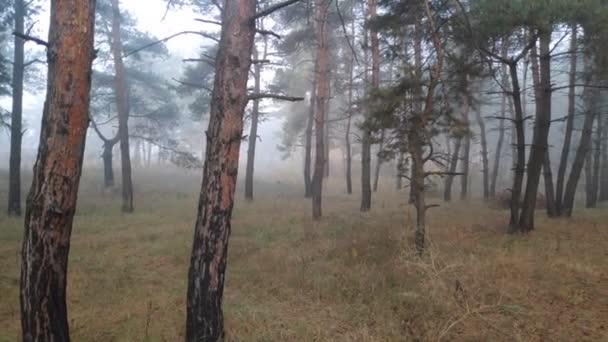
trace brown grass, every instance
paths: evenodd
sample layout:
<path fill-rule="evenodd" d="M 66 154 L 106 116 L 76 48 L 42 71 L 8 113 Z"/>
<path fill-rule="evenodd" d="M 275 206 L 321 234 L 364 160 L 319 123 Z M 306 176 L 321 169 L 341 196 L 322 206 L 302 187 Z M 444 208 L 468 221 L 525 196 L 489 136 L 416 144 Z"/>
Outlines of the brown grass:
<path fill-rule="evenodd" d="M 548 220 L 540 213 L 536 230 L 529 235 L 508 237 L 503 233 L 507 212 L 488 208 L 478 202 L 455 203 L 431 210 L 428 233 L 431 246 L 422 260 L 412 255 L 412 213 L 405 203 L 406 194 L 387 190 L 374 196 L 373 210 L 365 215 L 358 212 L 359 198 L 332 191 L 324 199 L 324 220 L 316 224 L 310 218 L 310 202 L 299 197 L 299 189 L 277 183 L 266 186 L 253 204 L 238 200 L 234 216 L 224 304 L 229 341 L 607 341 L 608 337 L 608 216 L 607 210 L 578 211 L 575 220 Z M 193 177 L 179 177 L 184 186 L 167 183 L 167 177 L 147 177 L 138 188 L 135 215 L 120 215 L 118 198 L 109 192 L 103 195 L 96 186 L 99 177 L 84 182 L 75 223 L 70 258 L 68 298 L 73 341 L 183 341 L 186 280 L 199 179 Z M 1 212 L 0 223 L 0 341 L 17 341 L 20 329 L 18 296 L 19 256 L 22 221 L 8 218 Z"/>

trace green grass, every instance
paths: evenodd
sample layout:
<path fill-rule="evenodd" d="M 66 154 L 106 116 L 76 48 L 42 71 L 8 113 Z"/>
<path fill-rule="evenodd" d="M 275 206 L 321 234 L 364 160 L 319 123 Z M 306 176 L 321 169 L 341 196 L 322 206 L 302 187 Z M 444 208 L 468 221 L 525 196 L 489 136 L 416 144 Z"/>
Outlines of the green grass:
<path fill-rule="evenodd" d="M 506 236 L 502 233 L 508 213 L 489 208 L 478 202 L 455 203 L 431 210 L 428 232 L 431 247 L 422 260 L 413 256 L 413 214 L 405 204 L 406 194 L 385 190 L 374 197 L 373 211 L 363 214 L 358 212 L 359 197 L 343 195 L 340 188 L 330 189 L 324 201 L 324 218 L 320 223 L 310 220 L 310 202 L 300 198 L 300 188 L 275 183 L 259 185 L 255 202 L 247 203 L 238 192 L 230 244 L 224 306 L 228 341 L 599 341 L 608 339 L 608 254 L 608 214 L 606 210 L 581 210 L 573 220 L 548 220 L 539 214 L 537 230 L 527 236 Z M 70 252 L 68 299 L 71 333 L 74 341 L 183 341 L 187 272 L 199 185 L 198 175 L 136 175 L 136 213 L 121 215 L 119 193 L 100 190 L 98 174 L 83 179 Z M 18 290 L 22 220 L 7 218 L 2 210 L 0 222 L 0 341 L 18 341 L 20 332 Z M 5 185 L 0 183 L 0 194 L 5 194 Z"/>

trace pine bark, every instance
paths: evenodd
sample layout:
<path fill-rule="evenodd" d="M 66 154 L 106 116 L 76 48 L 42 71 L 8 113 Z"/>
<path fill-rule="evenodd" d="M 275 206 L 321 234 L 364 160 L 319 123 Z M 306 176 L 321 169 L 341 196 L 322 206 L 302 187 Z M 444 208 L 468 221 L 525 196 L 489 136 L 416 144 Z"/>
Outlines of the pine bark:
<path fill-rule="evenodd" d="M 521 196 L 523 181 L 525 170 L 525 141 L 524 118 L 521 97 L 521 90 L 519 84 L 517 66 L 517 62 L 511 62 L 508 66 L 511 79 L 512 93 L 514 112 L 514 125 L 516 141 L 515 147 L 516 151 L 516 156 L 514 166 L 514 170 L 513 185 L 511 190 L 510 213 L 510 220 L 508 232 L 511 234 L 519 231 L 519 214 L 521 203 Z"/>
<path fill-rule="evenodd" d="M 22 115 L 23 93 L 24 65 L 24 45 L 25 41 L 21 38 L 15 35 L 14 42 L 14 54 L 12 84 L 12 102 L 11 125 L 11 135 L 9 167 L 8 216 L 21 216 L 21 160 L 22 138 Z M 25 5 L 23 0 L 14 0 L 13 6 L 14 8 L 14 20 L 15 22 L 14 31 L 23 34 L 25 29 L 24 25 L 25 15 Z"/>
<path fill-rule="evenodd" d="M 452 189 L 453 182 L 457 168 L 460 155 L 460 151 L 462 143 L 462 137 L 457 137 L 455 141 L 454 148 L 449 165 L 448 173 L 445 178 L 444 191 L 444 201 L 448 202 L 451 201 Z"/>
<path fill-rule="evenodd" d="M 314 119 L 315 127 L 315 159 L 314 172 L 312 182 L 312 195 L 313 219 L 317 220 L 321 218 L 322 214 L 322 200 L 323 180 L 325 172 L 325 132 L 324 128 L 327 115 L 326 111 L 329 98 L 329 86 L 328 65 L 329 61 L 328 40 L 328 10 L 329 4 L 328 0 L 315 0 L 315 32 L 317 53 L 316 54 L 315 75 L 316 81 L 315 102 L 316 106 Z"/>
<path fill-rule="evenodd" d="M 210 107 L 210 119 L 207 131 L 207 142 L 201 189 L 200 193 L 188 279 L 186 333 L 186 341 L 201 341 L 208 342 L 221 340 L 224 335 L 224 327 L 222 305 L 229 237 L 231 230 L 231 220 L 238 170 L 239 154 L 242 137 L 244 111 L 248 101 L 247 88 L 255 30 L 254 20 L 256 0 L 234 0 L 224 2 L 221 35 L 215 65 L 215 75 Z"/>
<path fill-rule="evenodd" d="M 31 189 L 27 198 L 23 240 L 20 296 L 21 310 L 22 340 L 26 342 L 41 341 L 70 341 L 66 299 L 67 270 L 72 224 L 75 212 L 89 118 L 89 110 L 92 61 L 95 53 L 93 44 L 94 34 L 95 0 L 86 1 L 65 0 L 51 2 L 51 12 L 49 35 L 47 93 L 42 117 L 40 141 Z"/>

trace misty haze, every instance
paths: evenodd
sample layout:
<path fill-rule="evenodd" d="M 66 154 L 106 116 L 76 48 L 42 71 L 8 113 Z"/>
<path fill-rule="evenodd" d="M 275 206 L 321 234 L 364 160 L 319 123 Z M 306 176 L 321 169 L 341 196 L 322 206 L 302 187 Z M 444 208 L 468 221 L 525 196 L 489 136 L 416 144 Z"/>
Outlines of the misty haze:
<path fill-rule="evenodd" d="M 608 341 L 608 2 L 595 0 L 0 0 L 0 341 Z"/>

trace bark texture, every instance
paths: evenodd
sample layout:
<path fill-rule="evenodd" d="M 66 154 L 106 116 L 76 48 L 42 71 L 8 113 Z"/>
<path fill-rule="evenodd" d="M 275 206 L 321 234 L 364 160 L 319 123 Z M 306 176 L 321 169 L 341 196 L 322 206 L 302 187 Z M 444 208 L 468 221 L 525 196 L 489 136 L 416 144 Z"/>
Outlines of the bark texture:
<path fill-rule="evenodd" d="M 66 301 L 67 266 L 73 218 L 75 212 L 87 130 L 89 123 L 89 95 L 91 84 L 91 67 L 94 56 L 93 38 L 94 34 L 95 0 L 64 0 L 51 2 L 51 13 L 49 35 L 47 93 L 42 117 L 40 141 L 37 158 L 34 168 L 32 186 L 27 199 L 23 240 L 20 297 L 21 309 L 22 338 L 24 342 L 43 341 L 70 341 Z"/>
<path fill-rule="evenodd" d="M 207 134 L 207 143 L 200 196 L 188 277 L 186 334 L 186 341 L 217 341 L 223 339 L 224 333 L 222 303 L 228 246 L 228 242 L 231 230 L 231 220 L 238 169 L 239 151 L 242 138 L 244 109 L 248 101 L 247 86 L 255 28 L 254 20 L 256 0 L 234 0 L 224 2 L 221 35 L 215 65 L 215 76 L 210 109 L 210 118 Z"/>

